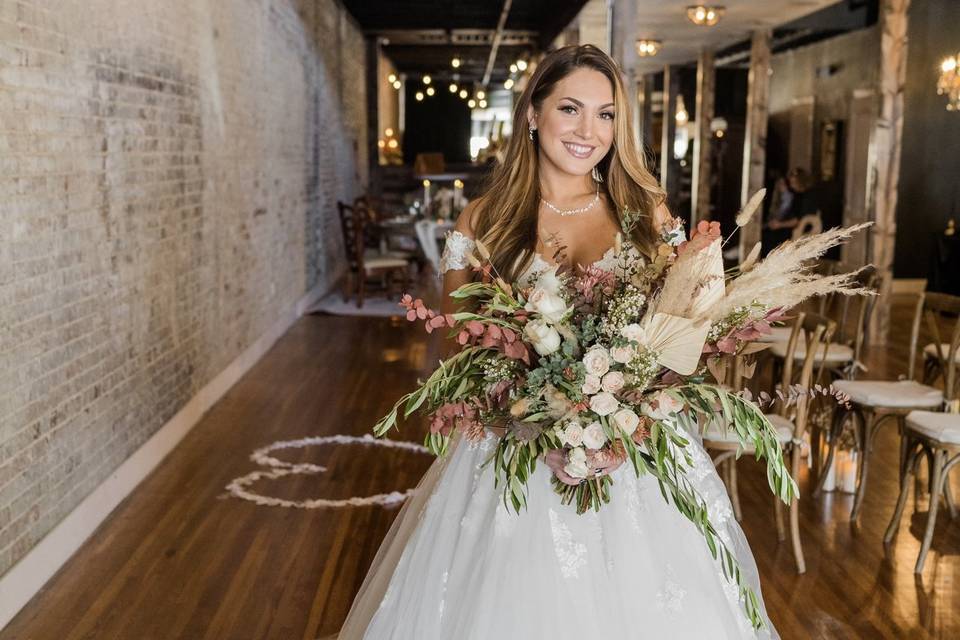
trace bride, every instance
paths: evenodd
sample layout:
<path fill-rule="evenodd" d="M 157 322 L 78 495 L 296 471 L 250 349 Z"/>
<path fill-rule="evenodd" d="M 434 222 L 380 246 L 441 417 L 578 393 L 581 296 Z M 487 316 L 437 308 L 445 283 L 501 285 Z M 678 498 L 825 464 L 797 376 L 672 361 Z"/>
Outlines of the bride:
<path fill-rule="evenodd" d="M 528 508 L 518 515 L 506 508 L 485 460 L 494 447 L 495 432 L 479 442 L 459 441 L 426 472 L 415 497 L 405 504 L 385 539 L 339 634 L 340 640 L 578 640 L 675 637 L 705 639 L 778 637 L 760 603 L 767 627 L 756 635 L 744 614 L 735 584 L 728 582 L 697 529 L 663 497 L 652 475 L 636 476 L 630 465 L 614 459 L 598 470 L 613 478 L 609 505 L 581 515 L 561 503 L 551 484 L 551 474 L 570 484 L 561 450 L 549 453 L 529 481 Z M 515 107 L 512 139 L 485 195 L 466 208 L 448 239 L 441 264 L 446 294 L 470 280 L 473 274 L 465 258 L 478 237 L 490 248 L 494 265 L 507 281 L 528 281 L 531 275 L 558 262 L 584 266 L 602 266 L 613 259 L 612 249 L 623 209 L 646 212 L 645 223 L 633 226 L 630 249 L 648 255 L 666 214 L 663 194 L 635 145 L 624 89 L 615 62 L 594 46 L 564 46 L 543 58 Z M 695 465 L 689 477 L 707 504 L 721 538 L 736 554 L 747 583 L 760 594 L 756 565 L 719 477 L 697 438 L 689 446 Z M 452 311 L 451 299 L 445 295 L 445 311 Z"/>

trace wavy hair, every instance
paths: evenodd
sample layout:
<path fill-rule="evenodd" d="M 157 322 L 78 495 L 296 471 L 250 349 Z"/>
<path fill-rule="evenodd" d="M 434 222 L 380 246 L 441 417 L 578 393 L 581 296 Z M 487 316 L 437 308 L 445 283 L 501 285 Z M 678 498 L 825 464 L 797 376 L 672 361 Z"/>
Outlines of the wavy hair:
<path fill-rule="evenodd" d="M 641 252 L 650 255 L 656 236 L 653 224 L 653 213 L 664 200 L 664 192 L 648 169 L 642 153 L 634 142 L 633 126 L 628 113 L 628 102 L 618 66 L 605 52 L 590 44 L 565 46 L 550 53 L 541 60 L 515 106 L 513 116 L 513 134 L 508 142 L 501 162 L 490 175 L 482 200 L 478 199 L 471 219 L 474 233 L 491 249 L 493 265 L 509 281 L 515 280 L 531 263 L 536 247 L 538 210 L 541 197 L 538 169 L 539 134 L 535 132 L 533 141 L 529 140 L 527 114 L 531 104 L 537 113 L 558 82 L 578 69 L 588 68 L 601 72 L 612 84 L 615 105 L 614 136 L 611 148 L 596 166 L 603 179 L 601 187 L 612 204 L 612 214 L 618 227 L 622 227 L 624 213 L 628 211 L 638 219 L 630 231 L 630 239 Z"/>

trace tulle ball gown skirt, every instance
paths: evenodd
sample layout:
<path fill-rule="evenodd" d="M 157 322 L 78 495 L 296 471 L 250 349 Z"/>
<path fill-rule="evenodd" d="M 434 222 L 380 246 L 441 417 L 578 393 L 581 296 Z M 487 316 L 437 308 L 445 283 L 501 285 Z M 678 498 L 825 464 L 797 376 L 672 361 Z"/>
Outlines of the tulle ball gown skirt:
<path fill-rule="evenodd" d="M 459 441 L 448 459 L 434 463 L 443 467 L 433 481 L 421 485 L 421 505 L 400 515 L 407 533 L 391 532 L 375 563 L 341 633 L 340 640 L 500 640 L 525 639 L 564 640 L 689 638 L 713 640 L 778 637 L 768 618 L 766 629 L 755 633 L 744 612 L 736 585 L 728 581 L 695 526 L 664 500 L 656 480 L 648 475 L 638 477 L 629 463 L 613 472 L 610 503 L 579 516 L 572 505 L 563 505 L 551 486 L 551 470 L 540 463 L 529 482 L 528 509 L 518 514 L 505 506 L 500 488 L 495 490 L 491 466 L 482 466 L 496 444 L 492 435 L 480 443 Z M 687 474 L 704 499 L 722 540 L 735 552 L 746 580 L 760 596 L 756 567 L 723 485 L 704 449 L 695 441 L 689 445 L 695 467 Z"/>

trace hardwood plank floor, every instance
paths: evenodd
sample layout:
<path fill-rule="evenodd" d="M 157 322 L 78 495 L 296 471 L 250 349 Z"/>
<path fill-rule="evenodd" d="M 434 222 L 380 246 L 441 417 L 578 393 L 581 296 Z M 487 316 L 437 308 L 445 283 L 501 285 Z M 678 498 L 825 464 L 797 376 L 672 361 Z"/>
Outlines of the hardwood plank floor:
<path fill-rule="evenodd" d="M 258 468 L 249 458 L 252 451 L 273 442 L 327 434 L 362 435 L 439 357 L 438 344 L 419 328 L 400 320 L 306 316 L 240 381 L 2 632 L 0 640 L 161 639 L 311 639 L 336 631 L 396 510 L 373 506 L 314 510 L 262 506 L 223 495 L 227 483 Z M 801 526 L 808 571 L 797 576 L 789 543 L 776 542 L 772 501 L 761 466 L 744 458 L 739 465 L 745 528 L 763 577 L 763 595 L 783 639 L 830 638 L 960 638 L 960 527 L 942 511 L 924 575 L 915 580 L 913 570 L 927 511 L 925 499 L 909 506 L 900 531 L 888 552 L 881 541 L 896 498 L 898 441 L 894 428 L 881 433 L 874 455 L 868 491 L 859 524 L 848 521 L 852 497 L 831 492 L 818 500 L 809 495 L 810 474 L 802 474 Z M 277 458 L 328 465 L 328 472 L 257 482 L 255 490 L 286 499 L 338 498 L 409 489 L 430 463 L 429 456 L 361 445 L 342 445 L 278 452 Z M 870 350 L 870 374 L 893 376 L 906 367 L 903 347 Z M 903 335 L 909 324 L 902 309 L 895 308 L 895 335 Z M 400 438 L 417 441 L 424 425 L 418 424 Z M 954 494 L 960 495 L 957 473 L 953 473 Z"/>

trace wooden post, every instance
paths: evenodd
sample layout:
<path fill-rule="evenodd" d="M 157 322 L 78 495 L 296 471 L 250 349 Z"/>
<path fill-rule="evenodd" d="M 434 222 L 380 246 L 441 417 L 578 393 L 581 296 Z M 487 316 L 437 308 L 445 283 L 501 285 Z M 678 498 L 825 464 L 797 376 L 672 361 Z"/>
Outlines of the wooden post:
<path fill-rule="evenodd" d="M 902 141 L 903 113 L 903 95 L 906 72 L 908 12 L 910 0 L 882 0 L 880 8 L 881 37 L 880 58 L 880 93 L 879 116 L 871 134 L 869 175 L 873 178 L 868 197 L 868 210 L 874 225 L 870 231 L 868 255 L 872 264 L 876 267 L 881 283 L 880 298 L 872 318 L 869 334 L 871 339 L 879 343 L 886 342 L 890 319 L 890 292 L 896 233 L 896 213 Z"/>
<path fill-rule="evenodd" d="M 712 169 L 711 162 L 711 144 L 712 136 L 711 125 L 714 115 L 715 79 L 714 54 L 709 50 L 702 50 L 698 58 L 697 71 L 696 116 L 696 133 L 694 141 L 691 207 L 691 230 L 701 220 L 711 219 L 710 202 L 710 189 Z"/>
<path fill-rule="evenodd" d="M 679 164 L 674 157 L 673 150 L 676 133 L 676 115 L 677 96 L 679 92 L 679 71 L 677 67 L 668 65 L 664 69 L 662 126 L 660 169 L 660 183 L 666 194 L 668 207 L 672 210 L 676 207 L 679 191 Z"/>
<path fill-rule="evenodd" d="M 770 48 L 771 30 L 754 31 L 752 37 L 750 63 L 748 79 L 747 113 L 744 146 L 741 196 L 741 205 L 745 204 L 752 194 L 764 186 L 765 154 L 768 118 L 768 107 L 770 64 L 771 53 Z M 739 238 L 740 257 L 744 257 L 761 238 L 761 216 L 759 211 L 749 224 L 739 230 Z"/>
<path fill-rule="evenodd" d="M 379 117 L 379 61 L 380 45 L 377 37 L 368 36 L 365 40 L 366 103 L 368 184 L 366 189 L 370 195 L 379 196 L 382 190 L 380 175 L 378 139 L 380 134 Z"/>

